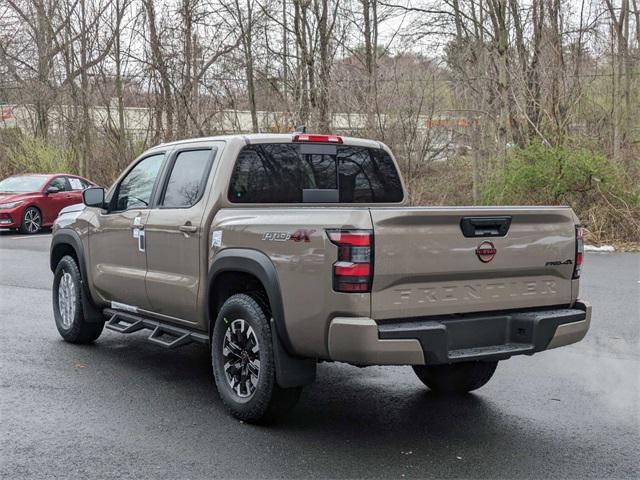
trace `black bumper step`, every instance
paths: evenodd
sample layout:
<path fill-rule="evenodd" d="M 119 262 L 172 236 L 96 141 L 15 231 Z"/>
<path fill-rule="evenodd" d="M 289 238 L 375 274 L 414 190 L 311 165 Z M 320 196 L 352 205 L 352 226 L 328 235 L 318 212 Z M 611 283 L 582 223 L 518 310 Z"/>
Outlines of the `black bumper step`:
<path fill-rule="evenodd" d="M 152 331 L 148 339 L 151 342 L 166 348 L 174 348 L 188 344 L 194 341 L 201 343 L 209 344 L 209 340 L 207 335 L 171 325 L 152 319 L 128 312 L 124 312 L 107 308 L 103 312 L 109 319 L 104 326 L 108 329 L 120 333 L 126 334 L 136 332 L 143 329 L 147 329 Z"/>
<path fill-rule="evenodd" d="M 533 345 L 522 343 L 507 343 L 503 345 L 496 345 L 481 347 L 464 348 L 455 350 L 448 351 L 448 356 L 451 361 L 465 361 L 492 358 L 498 356 L 510 356 L 520 354 L 526 354 L 532 352 Z"/>
<path fill-rule="evenodd" d="M 531 354 L 546 349 L 559 325 L 583 320 L 587 317 L 585 310 L 578 308 L 560 308 L 528 311 L 487 314 L 473 314 L 453 316 L 424 318 L 417 320 L 382 323 L 378 325 L 378 334 L 380 339 L 416 339 L 420 341 L 427 364 L 438 364 L 477 360 L 501 360 L 520 354 Z"/>

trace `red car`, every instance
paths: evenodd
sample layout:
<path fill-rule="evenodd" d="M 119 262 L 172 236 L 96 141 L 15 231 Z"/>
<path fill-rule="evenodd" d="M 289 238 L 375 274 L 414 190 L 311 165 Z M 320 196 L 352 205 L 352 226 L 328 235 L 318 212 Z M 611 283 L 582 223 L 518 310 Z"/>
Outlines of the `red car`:
<path fill-rule="evenodd" d="M 0 181 L 0 228 L 13 228 L 18 229 L 23 233 L 33 234 L 53 224 L 61 209 L 72 204 L 82 203 L 82 191 L 86 188 L 96 184 L 75 175 L 61 174 L 26 174 L 13 176 Z"/>

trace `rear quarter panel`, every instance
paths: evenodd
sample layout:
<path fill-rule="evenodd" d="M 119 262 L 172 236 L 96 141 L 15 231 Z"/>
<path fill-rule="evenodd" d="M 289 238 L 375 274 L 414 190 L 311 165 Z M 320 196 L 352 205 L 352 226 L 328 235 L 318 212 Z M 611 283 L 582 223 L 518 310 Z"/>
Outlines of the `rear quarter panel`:
<path fill-rule="evenodd" d="M 222 236 L 220 245 L 210 249 L 209 266 L 214 260 L 216 254 L 228 247 L 255 249 L 267 255 L 275 267 L 279 278 L 288 335 L 296 354 L 312 357 L 328 358 L 327 337 L 330 320 L 337 315 L 370 316 L 370 297 L 369 293 L 357 294 L 334 293 L 332 283 L 332 267 L 337 258 L 337 247 L 328 240 L 325 228 L 344 228 L 371 229 L 371 220 L 368 208 L 356 208 L 352 209 L 323 207 L 319 208 L 271 207 L 266 208 L 226 208 L 219 211 L 212 222 L 211 233 Z M 308 238 L 296 241 L 292 235 L 303 230 Z"/>

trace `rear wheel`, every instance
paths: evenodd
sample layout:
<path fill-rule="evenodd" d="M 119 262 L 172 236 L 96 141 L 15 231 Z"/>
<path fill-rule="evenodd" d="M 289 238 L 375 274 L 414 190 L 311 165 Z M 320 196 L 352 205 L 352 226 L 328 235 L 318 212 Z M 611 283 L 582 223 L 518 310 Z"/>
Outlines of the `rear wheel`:
<path fill-rule="evenodd" d="M 29 207 L 23 212 L 22 222 L 20 228 L 20 232 L 28 234 L 33 234 L 37 233 L 41 230 L 42 226 L 42 215 L 39 209 L 35 207 Z"/>
<path fill-rule="evenodd" d="M 413 366 L 414 371 L 420 380 L 428 387 L 435 392 L 442 393 L 465 393 L 478 389 L 487 383 L 492 377 L 497 367 L 497 361 L 489 362 L 473 361 L 475 362 L 465 362 L 441 365 L 423 366 Z"/>
<path fill-rule="evenodd" d="M 275 364 L 270 325 L 265 311 L 255 299 L 246 294 L 236 294 L 227 299 L 221 308 L 214 328 L 211 345 L 212 362 L 216 385 L 223 403 L 236 418 L 252 423 L 270 422 L 288 412 L 296 404 L 301 391 L 301 387 L 284 389 L 278 386 L 275 376 Z"/>
<path fill-rule="evenodd" d="M 60 260 L 55 270 L 53 288 L 53 305 L 56 327 L 64 340 L 71 343 L 90 343 L 99 337 L 104 327 L 104 322 L 88 322 L 85 318 L 82 303 L 82 286 L 80 272 L 74 258 L 67 255 Z"/>

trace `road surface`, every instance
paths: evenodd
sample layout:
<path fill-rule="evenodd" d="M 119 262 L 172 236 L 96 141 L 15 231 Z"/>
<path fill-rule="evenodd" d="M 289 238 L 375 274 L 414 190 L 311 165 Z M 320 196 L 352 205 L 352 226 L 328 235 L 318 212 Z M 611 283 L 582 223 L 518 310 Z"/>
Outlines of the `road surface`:
<path fill-rule="evenodd" d="M 640 351 L 639 342 L 640 254 L 588 254 L 584 265 L 581 296 L 593 303 L 592 329 L 582 343 L 528 357 L 517 357 L 501 363 L 492 381 L 474 394 L 454 399 L 442 399 L 430 393 L 415 377 L 409 367 L 373 367 L 361 369 L 341 364 L 320 364 L 317 382 L 304 391 L 301 401 L 287 420 L 269 428 L 243 424 L 228 415 L 217 397 L 205 346 L 194 344 L 170 352 L 146 341 L 144 331 L 127 336 L 106 330 L 94 345 L 80 346 L 63 343 L 55 329 L 51 309 L 51 273 L 48 266 L 49 234 L 26 238 L 5 232 L 0 238 L 0 477 L 12 480 L 22 478 L 355 478 L 467 477 L 516 478 L 570 477 L 574 478 L 639 477 L 640 413 Z"/>

